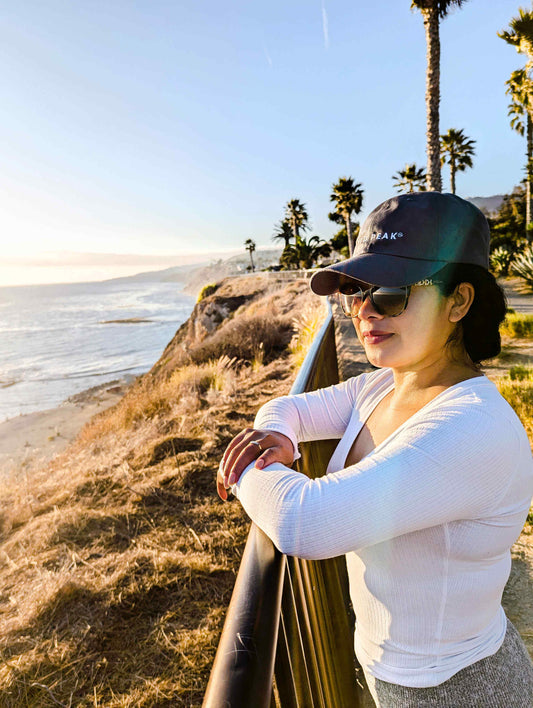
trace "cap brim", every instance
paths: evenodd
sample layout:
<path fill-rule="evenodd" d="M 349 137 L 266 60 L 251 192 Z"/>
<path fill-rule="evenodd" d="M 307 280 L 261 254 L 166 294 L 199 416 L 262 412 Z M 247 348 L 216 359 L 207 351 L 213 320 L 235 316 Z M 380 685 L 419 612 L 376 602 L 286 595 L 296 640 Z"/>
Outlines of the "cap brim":
<path fill-rule="evenodd" d="M 317 271 L 311 278 L 310 287 L 318 295 L 330 295 L 338 290 L 341 276 L 347 276 L 366 284 L 394 287 L 410 285 L 429 277 L 448 264 L 444 261 L 433 261 L 403 258 L 398 256 L 370 253 L 365 253 Z"/>

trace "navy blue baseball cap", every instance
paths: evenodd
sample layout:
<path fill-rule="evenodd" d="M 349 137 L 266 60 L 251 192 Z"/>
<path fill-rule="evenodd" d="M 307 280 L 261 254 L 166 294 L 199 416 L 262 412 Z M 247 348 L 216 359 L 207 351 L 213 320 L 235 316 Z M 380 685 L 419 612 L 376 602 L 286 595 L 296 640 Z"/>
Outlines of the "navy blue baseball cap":
<path fill-rule="evenodd" d="M 442 268 L 451 263 L 472 264 L 488 269 L 490 232 L 486 217 L 475 205 L 455 195 L 436 192 L 419 192 L 399 195 L 385 201 L 372 211 L 363 224 L 351 258 L 318 271 L 312 277 L 310 283 L 312 290 L 319 295 L 328 295 L 338 290 L 340 280 L 350 277 L 364 285 L 379 285 L 389 287 L 410 285 L 431 277 Z"/>

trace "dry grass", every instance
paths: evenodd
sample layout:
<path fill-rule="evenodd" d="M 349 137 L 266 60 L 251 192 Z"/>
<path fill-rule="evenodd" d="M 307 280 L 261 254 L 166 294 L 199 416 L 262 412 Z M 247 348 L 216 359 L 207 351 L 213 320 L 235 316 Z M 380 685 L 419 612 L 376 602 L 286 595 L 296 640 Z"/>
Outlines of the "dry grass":
<path fill-rule="evenodd" d="M 512 407 L 520 419 L 526 431 L 533 449 L 533 370 L 520 364 L 509 366 L 507 375 L 496 379 L 496 384 L 500 392 Z M 533 506 L 529 512 L 523 533 L 519 544 L 531 537 L 533 522 Z M 530 541 L 525 544 L 531 546 Z"/>
<path fill-rule="evenodd" d="M 216 495 L 214 482 L 217 464 L 230 438 L 252 422 L 258 406 L 273 396 L 288 393 L 295 369 L 285 345 L 294 335 L 294 312 L 305 309 L 308 298 L 303 287 L 291 292 L 265 290 L 253 299 L 251 312 L 242 311 L 216 347 L 211 342 L 209 359 L 176 368 L 159 364 L 157 376 L 145 375 L 118 405 L 93 419 L 70 450 L 33 476 L 4 481 L 0 498 L 0 704 L 6 708 L 61 706 L 152 706 L 200 706 L 249 525 L 239 505 L 222 503 Z M 245 357 L 233 359 L 225 352 L 230 333 L 239 338 L 253 321 L 266 329 L 265 308 L 277 313 L 270 326 L 275 328 L 262 362 L 256 348 L 254 365 Z M 277 324 L 290 320 L 280 341 Z M 241 317 L 248 327 L 236 326 Z"/>
<path fill-rule="evenodd" d="M 300 313 L 293 319 L 295 332 L 289 344 L 289 350 L 293 357 L 294 362 L 297 367 L 301 366 L 309 349 L 325 318 L 327 310 L 324 301 L 313 300 L 307 303 Z"/>
<path fill-rule="evenodd" d="M 504 321 L 500 327 L 501 334 L 508 337 L 517 338 L 533 338 L 533 316 L 528 314 L 512 312 L 507 314 Z"/>
<path fill-rule="evenodd" d="M 533 381 L 527 379 L 514 379 L 509 378 L 501 378 L 497 383 L 500 392 L 513 408 L 517 414 L 525 428 L 531 441 L 533 438 Z"/>
<path fill-rule="evenodd" d="M 169 416 L 178 417 L 194 413 L 201 401 L 201 396 L 207 395 L 214 402 L 220 395 L 229 396 L 234 392 L 237 381 L 238 360 L 224 355 L 216 360 L 209 360 L 201 364 L 187 364 L 172 373 L 169 379 L 159 379 L 155 380 L 148 376 L 142 377 L 125 397 L 115 407 L 112 412 L 108 412 L 96 417 L 86 426 L 81 435 L 81 439 L 85 443 L 110 431 L 128 430 L 143 422 Z"/>

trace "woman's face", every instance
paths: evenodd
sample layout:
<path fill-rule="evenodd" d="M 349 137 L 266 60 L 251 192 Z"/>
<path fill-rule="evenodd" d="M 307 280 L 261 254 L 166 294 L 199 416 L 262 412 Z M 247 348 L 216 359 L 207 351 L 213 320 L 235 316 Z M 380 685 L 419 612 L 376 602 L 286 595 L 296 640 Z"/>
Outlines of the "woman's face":
<path fill-rule="evenodd" d="M 371 364 L 378 367 L 389 367 L 398 371 L 416 371 L 449 358 L 447 342 L 456 325 L 457 320 L 451 314 L 454 307 L 453 296 L 443 297 L 435 285 L 430 286 L 412 286 L 407 308 L 399 315 L 395 317 L 382 316 L 374 309 L 369 296 L 365 299 L 357 317 L 353 318 L 357 335 L 365 350 L 367 357 Z"/>

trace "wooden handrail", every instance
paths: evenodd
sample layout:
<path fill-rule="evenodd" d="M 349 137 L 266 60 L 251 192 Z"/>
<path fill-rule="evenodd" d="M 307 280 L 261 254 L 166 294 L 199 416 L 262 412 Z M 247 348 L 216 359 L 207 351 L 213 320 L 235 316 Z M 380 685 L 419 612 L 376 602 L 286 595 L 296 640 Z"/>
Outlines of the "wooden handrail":
<path fill-rule="evenodd" d="M 349 605 L 345 557 L 316 562 L 283 556 L 262 531 L 252 524 L 226 618 L 203 704 L 204 708 L 266 708 L 270 706 L 320 708 L 358 707 L 361 698 L 356 678 L 356 661 L 353 650 L 353 627 Z M 291 390 L 292 395 L 337 383 L 338 373 L 333 317 L 330 310 L 306 357 Z M 312 477 L 323 475 L 333 448 L 331 440 L 300 445 L 301 456 L 297 468 Z"/>

